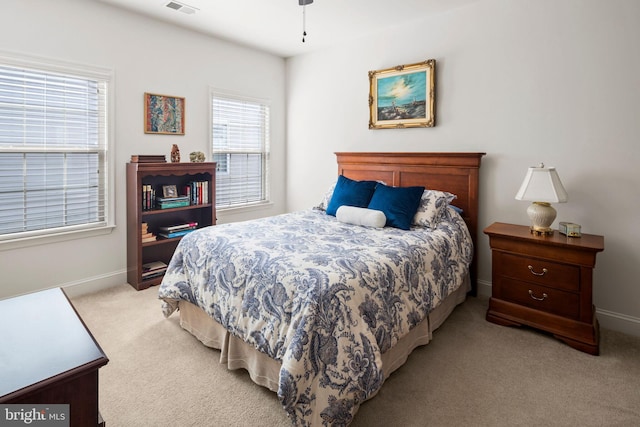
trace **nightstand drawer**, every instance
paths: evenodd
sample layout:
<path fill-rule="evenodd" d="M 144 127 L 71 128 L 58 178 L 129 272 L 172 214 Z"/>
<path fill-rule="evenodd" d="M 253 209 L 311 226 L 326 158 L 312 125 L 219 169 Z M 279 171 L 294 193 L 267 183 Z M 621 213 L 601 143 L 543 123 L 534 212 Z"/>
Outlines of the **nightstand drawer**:
<path fill-rule="evenodd" d="M 573 265 L 563 264 L 541 259 L 510 254 L 501 254 L 500 269 L 500 275 L 558 289 L 565 289 L 571 291 L 580 291 L 580 267 Z"/>
<path fill-rule="evenodd" d="M 501 282 L 501 293 L 503 299 L 509 301 L 535 309 L 542 310 L 550 313 L 569 318 L 578 319 L 580 307 L 579 300 L 579 294 L 563 291 L 507 278 L 503 278 Z"/>

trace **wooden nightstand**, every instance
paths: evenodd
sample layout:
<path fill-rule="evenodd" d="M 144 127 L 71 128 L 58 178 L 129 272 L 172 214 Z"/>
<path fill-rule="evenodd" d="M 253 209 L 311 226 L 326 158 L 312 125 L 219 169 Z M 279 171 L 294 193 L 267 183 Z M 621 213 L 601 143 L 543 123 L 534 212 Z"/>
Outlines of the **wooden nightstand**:
<path fill-rule="evenodd" d="M 599 327 L 592 301 L 592 275 L 597 253 L 604 250 L 604 236 L 584 234 L 578 238 L 567 237 L 556 231 L 553 236 L 538 236 L 530 233 L 529 227 L 495 222 L 483 231 L 489 236 L 492 253 L 492 295 L 486 317 L 488 321 L 507 326 L 518 326 L 525 325 L 552 333 L 558 339 L 579 350 L 595 355 L 599 355 Z"/>

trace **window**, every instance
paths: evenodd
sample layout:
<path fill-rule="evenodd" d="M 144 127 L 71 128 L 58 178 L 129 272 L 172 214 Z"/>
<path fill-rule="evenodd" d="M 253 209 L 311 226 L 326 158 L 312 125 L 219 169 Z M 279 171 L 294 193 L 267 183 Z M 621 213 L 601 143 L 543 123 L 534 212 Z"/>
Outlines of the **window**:
<path fill-rule="evenodd" d="M 108 72 L 85 69 L 81 70 L 62 65 L 12 58 L 0 57 L 0 241 L 17 240 L 29 237 L 67 233 L 73 231 L 103 228 L 110 225 L 110 209 L 107 192 L 107 92 L 110 76 Z"/>
<path fill-rule="evenodd" d="M 216 207 L 220 209 L 238 207 L 267 202 L 269 198 L 268 170 L 269 166 L 269 107 L 264 101 L 260 101 L 212 93 L 212 143 L 213 161 L 217 162 L 216 175 Z"/>

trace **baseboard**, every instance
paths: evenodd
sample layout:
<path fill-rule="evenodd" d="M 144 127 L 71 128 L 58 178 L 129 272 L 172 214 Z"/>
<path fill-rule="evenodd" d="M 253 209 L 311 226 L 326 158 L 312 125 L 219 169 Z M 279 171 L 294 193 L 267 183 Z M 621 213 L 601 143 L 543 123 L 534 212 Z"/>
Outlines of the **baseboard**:
<path fill-rule="evenodd" d="M 60 285 L 65 291 L 70 298 L 120 285 L 126 282 L 126 270 L 96 276 L 73 282 Z M 631 335 L 640 337 L 640 318 L 597 308 L 596 311 L 597 317 L 601 327 Z M 477 281 L 478 297 L 490 298 L 492 290 L 491 282 L 480 280 Z"/>
<path fill-rule="evenodd" d="M 612 330 L 635 336 L 640 337 L 640 318 L 627 315 L 598 308 L 596 308 L 596 314 L 601 328 Z M 492 289 L 491 282 L 481 280 L 477 280 L 478 296 L 487 298 L 491 297 Z"/>
<path fill-rule="evenodd" d="M 484 297 L 487 298 L 491 297 L 492 291 L 492 287 L 491 282 L 489 282 L 481 280 L 477 280 L 477 286 L 478 296 Z"/>
<path fill-rule="evenodd" d="M 603 328 L 612 330 L 635 336 L 640 337 L 640 318 L 635 317 L 602 309 L 596 308 L 597 318 L 601 327 Z"/>
<path fill-rule="evenodd" d="M 58 285 L 60 287 L 62 287 L 69 298 L 73 298 L 82 295 L 95 292 L 123 284 L 127 282 L 126 274 L 126 270 L 122 270 L 97 276 L 89 277 L 76 281 Z"/>

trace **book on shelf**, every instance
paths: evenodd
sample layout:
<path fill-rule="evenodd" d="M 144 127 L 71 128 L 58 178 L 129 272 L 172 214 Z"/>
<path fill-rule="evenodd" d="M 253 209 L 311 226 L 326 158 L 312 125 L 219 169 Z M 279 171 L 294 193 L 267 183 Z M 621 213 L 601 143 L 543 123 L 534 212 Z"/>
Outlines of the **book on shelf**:
<path fill-rule="evenodd" d="M 164 262 L 158 261 L 147 263 L 148 264 L 143 264 L 142 274 L 141 275 L 143 280 L 146 280 L 164 275 L 167 269 L 167 266 Z"/>
<path fill-rule="evenodd" d="M 143 280 L 146 280 L 164 275 L 166 271 L 166 267 L 163 269 L 161 269 L 147 272 L 143 272 L 142 275 Z"/>
<path fill-rule="evenodd" d="M 143 264 L 142 269 L 142 276 L 143 280 L 145 280 L 164 275 L 167 269 L 167 264 L 161 261 L 155 261 Z"/>
<path fill-rule="evenodd" d="M 157 240 L 157 236 L 153 233 L 149 231 L 148 226 L 148 224 L 143 222 L 142 224 L 141 222 L 141 242 L 144 243 L 155 241 Z"/>
<path fill-rule="evenodd" d="M 168 267 L 167 266 L 167 264 L 161 261 L 153 261 L 151 262 L 145 263 L 142 265 L 143 271 L 150 271 Z"/>
<path fill-rule="evenodd" d="M 178 201 L 158 202 L 156 203 L 156 207 L 160 209 L 166 209 L 190 206 L 190 204 L 189 200 L 180 200 Z"/>
<path fill-rule="evenodd" d="M 189 184 L 185 189 L 185 191 L 189 196 L 192 204 L 196 205 L 209 203 L 208 188 L 209 181 L 194 181 Z"/>
<path fill-rule="evenodd" d="M 195 228 L 191 229 L 187 229 L 168 233 L 158 233 L 159 236 L 166 238 L 171 238 L 180 237 L 185 235 L 195 230 Z"/>
<path fill-rule="evenodd" d="M 134 163 L 166 163 L 166 156 L 164 155 L 132 155 L 131 158 L 131 162 Z"/>
<path fill-rule="evenodd" d="M 160 203 L 168 202 L 181 201 L 189 201 L 189 197 L 185 195 L 186 196 L 166 197 L 159 197 L 155 200 Z"/>
<path fill-rule="evenodd" d="M 142 186 L 142 210 L 144 211 L 153 209 L 155 205 L 155 198 L 156 200 L 155 191 L 151 185 L 146 185 L 146 184 Z"/>
<path fill-rule="evenodd" d="M 165 233 L 169 233 L 179 231 L 190 229 L 195 229 L 199 223 L 195 222 L 188 222 L 190 223 L 179 224 L 171 226 L 164 226 L 158 227 L 159 230 Z"/>

